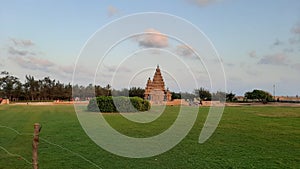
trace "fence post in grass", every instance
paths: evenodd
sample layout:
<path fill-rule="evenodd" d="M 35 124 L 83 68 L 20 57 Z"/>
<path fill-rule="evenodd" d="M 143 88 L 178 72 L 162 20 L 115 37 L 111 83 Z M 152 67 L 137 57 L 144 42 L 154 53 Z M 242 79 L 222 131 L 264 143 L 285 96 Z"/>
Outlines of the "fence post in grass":
<path fill-rule="evenodd" d="M 38 169 L 38 149 L 39 139 L 40 125 L 39 123 L 35 123 L 34 126 L 34 134 L 32 146 L 33 150 L 32 155 L 32 159 L 33 169 Z"/>

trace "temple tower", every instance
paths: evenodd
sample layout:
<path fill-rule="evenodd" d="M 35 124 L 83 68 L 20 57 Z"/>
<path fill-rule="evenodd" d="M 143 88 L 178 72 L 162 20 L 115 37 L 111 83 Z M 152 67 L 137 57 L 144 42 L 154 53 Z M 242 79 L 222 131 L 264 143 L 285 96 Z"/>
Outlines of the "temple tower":
<path fill-rule="evenodd" d="M 160 70 L 159 65 L 157 66 L 152 82 L 149 76 L 145 90 L 144 97 L 145 99 L 150 101 L 153 104 L 162 104 L 162 103 L 167 101 L 171 101 L 171 96 L 172 96 L 168 89 L 166 91 L 164 81 Z"/>

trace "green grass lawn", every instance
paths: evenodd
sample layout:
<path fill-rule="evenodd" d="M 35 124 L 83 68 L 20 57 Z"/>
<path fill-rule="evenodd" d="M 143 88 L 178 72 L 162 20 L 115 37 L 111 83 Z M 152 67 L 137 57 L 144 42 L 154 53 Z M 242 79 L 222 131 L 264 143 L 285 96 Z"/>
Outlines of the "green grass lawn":
<path fill-rule="evenodd" d="M 94 143 L 85 133 L 78 121 L 73 106 L 68 105 L 58 106 L 25 106 L 3 105 L 0 108 L 0 147 L 0 168 L 14 168 L 18 169 L 23 168 L 32 168 L 32 165 L 27 163 L 22 157 L 31 162 L 31 150 L 33 125 L 36 121 L 42 124 L 42 130 L 40 135 L 39 154 L 39 164 L 40 168 L 51 168 L 55 169 L 62 168 L 87 168 L 85 169 L 97 168 L 95 164 L 101 168 L 176 168 L 180 169 L 187 168 L 300 168 L 300 107 L 226 107 L 220 123 L 217 129 L 211 138 L 203 144 L 198 144 L 198 138 L 208 112 L 209 108 L 201 108 L 196 122 L 192 129 L 185 139 L 172 149 L 164 153 L 150 158 L 134 159 L 122 157 L 112 154 L 104 150 Z M 115 129 L 129 136 L 140 137 L 148 137 L 159 133 L 167 129 L 174 121 L 177 115 L 178 107 L 167 107 L 164 113 L 155 121 L 148 124 L 141 124 L 130 122 L 118 114 L 106 114 L 104 115 L 107 120 Z M 20 135 L 6 127 L 13 128 L 22 134 Z M 6 150 L 10 153 L 21 155 L 19 156 L 14 156 L 4 151 Z"/>

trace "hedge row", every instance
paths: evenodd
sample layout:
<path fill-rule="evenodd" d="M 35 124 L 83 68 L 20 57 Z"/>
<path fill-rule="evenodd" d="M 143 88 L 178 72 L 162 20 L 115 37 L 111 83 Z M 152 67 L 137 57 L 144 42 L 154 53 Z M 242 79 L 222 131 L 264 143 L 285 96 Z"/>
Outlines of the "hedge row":
<path fill-rule="evenodd" d="M 150 105 L 149 101 L 143 99 L 138 97 L 125 97 L 121 96 L 119 97 L 105 96 L 101 96 L 90 100 L 87 108 L 88 108 L 89 111 L 98 112 L 100 109 L 100 112 L 132 112 L 143 111 L 147 111 L 150 109 Z"/>

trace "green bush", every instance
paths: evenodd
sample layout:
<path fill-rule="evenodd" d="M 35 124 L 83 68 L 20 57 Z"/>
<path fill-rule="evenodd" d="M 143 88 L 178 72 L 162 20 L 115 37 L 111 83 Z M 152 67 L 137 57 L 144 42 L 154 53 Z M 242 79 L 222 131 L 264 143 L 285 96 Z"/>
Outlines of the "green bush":
<path fill-rule="evenodd" d="M 90 101 L 87 108 L 88 108 L 89 111 L 98 112 L 98 111 L 103 112 L 132 112 L 143 111 L 147 111 L 150 109 L 150 105 L 149 101 L 141 99 L 142 98 L 136 97 L 125 97 L 121 96 L 119 97 L 105 96 L 101 96 L 96 98 L 90 100 Z"/>

